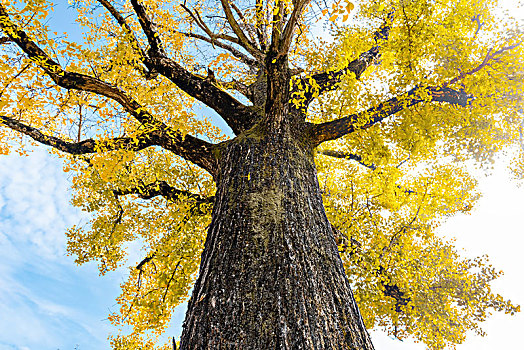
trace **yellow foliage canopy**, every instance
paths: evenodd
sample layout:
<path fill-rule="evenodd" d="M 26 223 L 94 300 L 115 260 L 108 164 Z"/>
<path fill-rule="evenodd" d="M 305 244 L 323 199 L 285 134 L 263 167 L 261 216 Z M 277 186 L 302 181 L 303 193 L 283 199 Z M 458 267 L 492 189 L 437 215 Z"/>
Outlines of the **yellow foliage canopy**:
<path fill-rule="evenodd" d="M 186 299 L 195 279 L 214 199 L 214 164 L 200 154 L 205 151 L 220 152 L 219 143 L 233 136 L 215 112 L 239 135 L 243 129 L 229 122 L 236 110 L 255 116 L 264 106 L 250 87 L 265 87 L 262 66 L 272 35 L 286 33 L 279 18 L 296 18 L 289 42 L 289 64 L 295 75 L 290 84 L 292 106 L 306 114 L 307 121 L 321 126 L 315 134 L 317 145 L 316 162 L 325 205 L 354 292 L 367 327 L 381 327 L 398 338 L 413 337 L 435 350 L 463 342 L 468 329 L 482 334 L 479 324 L 493 310 L 512 314 L 520 309 L 491 290 L 490 282 L 501 274 L 483 257 L 471 259 L 460 256 L 452 244 L 436 235 L 437 226 L 446 218 L 470 211 L 478 197 L 476 182 L 461 161 L 472 159 L 482 166 L 490 162 L 496 152 L 522 141 L 523 31 L 513 19 L 497 17 L 496 1 L 442 0 L 385 0 L 328 3 L 286 0 L 268 1 L 176 2 L 151 0 L 123 2 L 83 0 L 73 1 L 84 36 L 82 44 L 69 41 L 66 34 L 56 33 L 45 24 L 53 6 L 45 0 L 17 1 L 0 0 L 0 26 L 4 34 L 0 39 L 0 153 L 23 152 L 26 141 L 48 145 L 65 157 L 65 171 L 73 171 L 74 204 L 92 214 L 90 223 L 68 230 L 68 250 L 79 264 L 95 260 L 102 275 L 127 263 L 130 272 L 118 301 L 120 309 L 109 317 L 117 327 L 132 326 L 132 334 L 115 336 L 110 342 L 114 349 L 153 348 L 157 338 L 168 326 L 173 309 Z M 135 241 L 141 243 L 144 259 L 139 262 L 126 261 L 126 244 Z M 328 23 L 332 39 L 324 42 L 316 37 L 322 23 Z M 515 171 L 523 173 L 524 146 L 516 156 Z M 203 85 L 216 99 L 208 99 L 193 88 Z M 150 61 L 159 52 L 170 58 L 167 64 Z M 235 111 L 221 109 L 218 101 L 230 101 Z M 344 134 L 333 132 L 329 125 L 346 126 Z"/>

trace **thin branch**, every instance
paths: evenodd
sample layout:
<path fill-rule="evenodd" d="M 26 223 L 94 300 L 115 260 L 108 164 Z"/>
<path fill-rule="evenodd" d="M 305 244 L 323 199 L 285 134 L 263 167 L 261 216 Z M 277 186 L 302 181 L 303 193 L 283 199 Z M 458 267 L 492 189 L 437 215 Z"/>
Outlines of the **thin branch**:
<path fill-rule="evenodd" d="M 371 163 L 372 164 L 366 164 L 360 156 L 353 154 L 339 151 L 327 150 L 320 150 L 319 153 L 328 156 L 341 159 L 354 160 L 363 166 L 373 171 L 377 170 L 379 168 L 375 164 Z M 400 185 L 396 185 L 396 187 L 406 194 L 412 194 L 417 192 L 407 189 Z M 400 163 L 400 164 L 396 166 L 397 168 L 409 159 L 409 158 Z"/>
<path fill-rule="evenodd" d="M 0 92 L 0 98 L 1 98 L 9 86 L 19 77 L 23 74 L 23 72 L 29 68 L 31 64 L 29 63 L 25 64 L 20 71 L 12 77 L 2 89 Z"/>
<path fill-rule="evenodd" d="M 428 188 L 426 185 L 425 191 L 419 204 L 417 210 L 415 214 L 408 224 L 403 224 L 398 231 L 397 231 L 392 235 L 388 244 L 388 245 L 383 247 L 380 255 L 379 258 L 380 259 L 386 254 L 384 253 L 391 251 L 391 248 L 397 244 L 398 244 L 398 239 L 400 235 L 406 233 L 409 227 L 410 228 L 416 220 L 417 221 L 422 205 L 423 201 L 424 201 L 427 194 Z"/>
<path fill-rule="evenodd" d="M 209 209 L 203 206 L 214 202 L 214 196 L 210 197 L 207 197 L 187 191 L 178 189 L 170 185 L 165 181 L 156 181 L 148 184 L 141 184 L 135 187 L 113 190 L 113 192 L 116 197 L 132 194 L 136 195 L 142 199 L 150 199 L 158 196 L 162 196 L 167 200 L 175 202 L 186 200 L 191 201 L 192 205 L 190 211 L 194 214 L 198 214 L 203 215 L 208 213 Z"/>
<path fill-rule="evenodd" d="M 330 223 L 335 242 L 339 248 L 339 253 L 345 253 L 347 252 L 351 255 L 353 254 L 361 248 L 362 244 L 353 238 L 348 238 L 346 234 L 343 233 L 336 227 L 331 223 Z M 348 249 L 348 248 L 352 249 L 348 252 Z"/>
<path fill-rule="evenodd" d="M 220 33 L 218 34 L 213 32 L 202 19 L 199 13 L 195 9 L 194 14 L 188 7 L 183 4 L 179 5 L 186 11 L 195 22 L 209 37 L 212 40 L 220 39 L 228 41 L 235 44 L 240 44 L 240 40 L 237 38 L 226 34 Z"/>
<path fill-rule="evenodd" d="M 247 31 L 252 43 L 254 44 L 256 41 L 255 37 L 255 33 L 253 32 L 252 28 L 248 22 L 240 9 L 238 8 L 234 2 L 230 2 L 232 7 L 235 11 L 242 22 Z"/>
<path fill-rule="evenodd" d="M 143 266 L 150 261 L 155 258 L 156 253 L 151 253 L 153 254 L 149 255 L 141 261 L 139 262 L 141 263 L 137 264 L 136 269 L 142 271 Z"/>
<path fill-rule="evenodd" d="M 353 160 L 357 162 L 363 166 L 368 168 L 372 170 L 376 170 L 376 166 L 373 164 L 367 164 L 363 161 L 361 156 L 349 153 L 339 151 L 329 150 L 320 150 L 319 153 L 328 156 L 341 159 Z"/>
<path fill-rule="evenodd" d="M 8 43 L 13 42 L 11 38 L 7 37 L 0 37 L 0 45 L 2 45 Z"/>
<path fill-rule="evenodd" d="M 263 55 L 245 35 L 239 35 L 239 33 L 244 33 L 234 18 L 233 14 L 231 12 L 232 19 L 236 25 L 239 32 L 233 30 L 237 37 L 230 36 L 226 34 L 217 34 L 212 31 L 202 19 L 198 11 L 194 10 L 194 14 L 185 4 L 181 4 L 181 6 L 190 16 L 199 27 L 206 33 L 214 45 L 217 39 L 222 39 L 241 46 L 245 49 L 254 57 L 261 62 L 263 61 Z M 226 17 L 229 23 L 230 17 Z M 234 7 L 238 12 L 238 9 L 235 5 Z M 246 40 L 242 41 L 244 37 Z M 245 18 L 242 15 L 241 18 Z"/>
<path fill-rule="evenodd" d="M 220 0 L 227 20 L 231 28 L 240 41 L 239 44 L 257 59 L 262 59 L 263 55 L 249 39 L 245 34 L 236 20 L 232 12 L 231 7 L 228 0 Z"/>
<path fill-rule="evenodd" d="M 474 38 L 476 38 L 479 32 L 484 25 L 484 22 L 481 22 L 480 19 L 481 15 L 479 14 L 478 14 L 470 19 L 475 22 L 476 22 L 477 26 L 477 28 L 474 34 Z"/>
<path fill-rule="evenodd" d="M 187 191 L 178 189 L 170 185 L 165 181 L 156 181 L 148 184 L 139 185 L 135 187 L 114 190 L 113 193 L 117 196 L 135 194 L 142 199 L 150 199 L 158 196 L 162 196 L 170 200 L 177 201 L 186 198 L 193 200 L 199 203 L 212 203 L 215 197 L 206 197 Z"/>
<path fill-rule="evenodd" d="M 207 34 L 212 38 L 214 37 L 214 34 L 209 28 L 204 21 L 203 22 L 200 16 L 199 16 L 197 11 L 195 9 L 195 14 L 184 4 L 180 4 L 180 5 L 190 16 L 199 27 Z"/>
<path fill-rule="evenodd" d="M 241 62 L 249 66 L 253 67 L 257 66 L 257 61 L 254 59 L 249 57 L 233 47 L 217 40 L 212 38 L 209 38 L 199 34 L 192 33 L 180 32 L 182 34 L 188 37 L 195 38 L 217 46 L 223 49 L 228 51 L 233 54 L 233 56 L 237 57 Z"/>
<path fill-rule="evenodd" d="M 174 278 L 176 272 L 181 263 L 182 259 L 181 257 L 176 265 L 166 286 L 165 289 L 161 302 L 162 305 L 165 305 L 165 299 L 169 290 L 170 285 Z"/>
<path fill-rule="evenodd" d="M 124 212 L 124 209 L 120 203 L 120 202 L 117 201 L 118 209 L 119 207 L 118 212 L 114 221 L 113 224 L 109 238 L 111 238 L 115 232 L 118 225 L 121 224 Z M 106 245 L 106 251 L 108 254 L 108 249 Z"/>
<path fill-rule="evenodd" d="M 125 19 L 122 15 L 109 1 L 105 0 L 96 0 L 103 5 L 122 28 L 126 35 L 126 37 L 129 41 L 133 50 L 139 57 L 141 61 L 144 65 L 147 59 L 147 55 L 141 46 L 141 45 L 134 32 L 128 24 Z M 142 64 L 141 66 L 136 67 L 139 72 L 147 79 L 152 79 L 156 77 L 156 72 L 150 71 L 146 69 Z"/>
<path fill-rule="evenodd" d="M 140 57 L 144 60 L 146 56 L 145 52 L 140 45 L 140 43 L 135 34 L 124 18 L 118 10 L 107 0 L 96 0 L 105 7 L 117 22 L 122 28 L 128 36 L 128 37 L 131 42 L 133 49 L 138 53 Z"/>
<path fill-rule="evenodd" d="M 458 91 L 448 88 L 428 87 L 417 87 L 400 96 L 392 98 L 387 101 L 380 104 L 365 111 L 329 122 L 318 124 L 309 124 L 311 140 L 314 145 L 318 145 L 323 142 L 336 139 L 358 130 L 367 129 L 391 115 L 419 103 L 432 101 L 445 102 L 464 107 L 471 103 L 472 96 L 466 93 L 462 90 Z"/>
<path fill-rule="evenodd" d="M 479 71 L 488 65 L 490 61 L 494 59 L 505 52 L 513 49 L 519 46 L 523 42 L 521 41 L 514 44 L 504 47 L 496 51 L 489 49 L 482 63 L 475 68 L 467 72 L 462 73 L 442 86 L 446 87 L 456 83 L 461 80 L 468 76 L 473 74 Z"/>
<path fill-rule="evenodd" d="M 520 146 L 523 152 L 524 152 L 524 119 L 523 117 L 521 124 L 520 122 L 519 131 L 519 140 Z"/>

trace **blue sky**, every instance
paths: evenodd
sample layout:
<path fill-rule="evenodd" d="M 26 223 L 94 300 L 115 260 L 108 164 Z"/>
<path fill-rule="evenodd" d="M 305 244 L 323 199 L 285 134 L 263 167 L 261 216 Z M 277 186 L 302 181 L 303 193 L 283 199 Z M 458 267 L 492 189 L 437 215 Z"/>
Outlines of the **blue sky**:
<path fill-rule="evenodd" d="M 50 155 L 41 147 L 34 150 L 28 158 L 15 155 L 0 156 L 0 350 L 14 349 L 65 350 L 86 350 L 107 348 L 107 336 L 113 330 L 106 317 L 115 306 L 115 300 L 125 271 L 117 271 L 101 278 L 94 264 L 77 267 L 65 253 L 65 232 L 67 228 L 86 219 L 81 212 L 70 205 L 70 183 L 60 161 Z M 471 215 L 454 217 L 441 229 L 446 235 L 457 237 L 457 245 L 466 249 L 468 256 L 488 254 L 495 266 L 505 271 L 506 275 L 495 282 L 496 290 L 516 303 L 524 304 L 524 285 L 522 281 L 524 262 L 524 188 L 511 181 L 502 164 L 498 164 L 493 176 L 481 178 L 481 189 L 485 194 Z M 486 338 L 470 337 L 464 345 L 457 346 L 458 350 L 516 349 L 521 343 L 521 332 L 524 327 L 524 318 L 522 314 L 513 317 L 497 314 L 488 321 L 484 327 L 488 334 Z M 377 350 L 423 350 L 425 346 L 408 341 L 400 342 L 377 332 L 373 336 Z M 58 30 L 70 30 L 74 13 L 63 6 L 58 8 L 50 25 Z M 178 336 L 184 311 L 181 307 L 176 313 L 175 322 L 168 335 Z M 59 22 L 65 18 L 68 22 Z"/>

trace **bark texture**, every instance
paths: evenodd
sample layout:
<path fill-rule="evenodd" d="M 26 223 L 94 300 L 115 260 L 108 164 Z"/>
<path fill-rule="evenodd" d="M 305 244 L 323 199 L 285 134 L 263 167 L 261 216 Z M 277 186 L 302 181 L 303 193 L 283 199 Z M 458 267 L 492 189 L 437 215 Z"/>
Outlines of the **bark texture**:
<path fill-rule="evenodd" d="M 222 145 L 213 216 L 202 257 L 200 273 L 190 301 L 181 341 L 181 349 L 345 349 L 362 350 L 373 349 L 348 283 L 329 222 L 325 214 L 316 174 L 311 147 L 298 136 L 299 132 L 282 134 L 267 133 L 261 125 Z"/>

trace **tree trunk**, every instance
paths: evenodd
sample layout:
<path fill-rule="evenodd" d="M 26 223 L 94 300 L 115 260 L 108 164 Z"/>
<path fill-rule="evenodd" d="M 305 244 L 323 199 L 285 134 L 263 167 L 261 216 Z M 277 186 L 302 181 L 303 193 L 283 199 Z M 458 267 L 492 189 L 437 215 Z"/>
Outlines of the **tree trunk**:
<path fill-rule="evenodd" d="M 200 271 L 189 305 L 181 341 L 181 349 L 352 349 L 365 350 L 373 348 L 349 286 L 332 232 L 324 210 L 311 148 L 298 137 L 267 133 L 259 126 L 224 144 L 220 154 L 220 167 L 212 219 L 202 257 Z"/>

